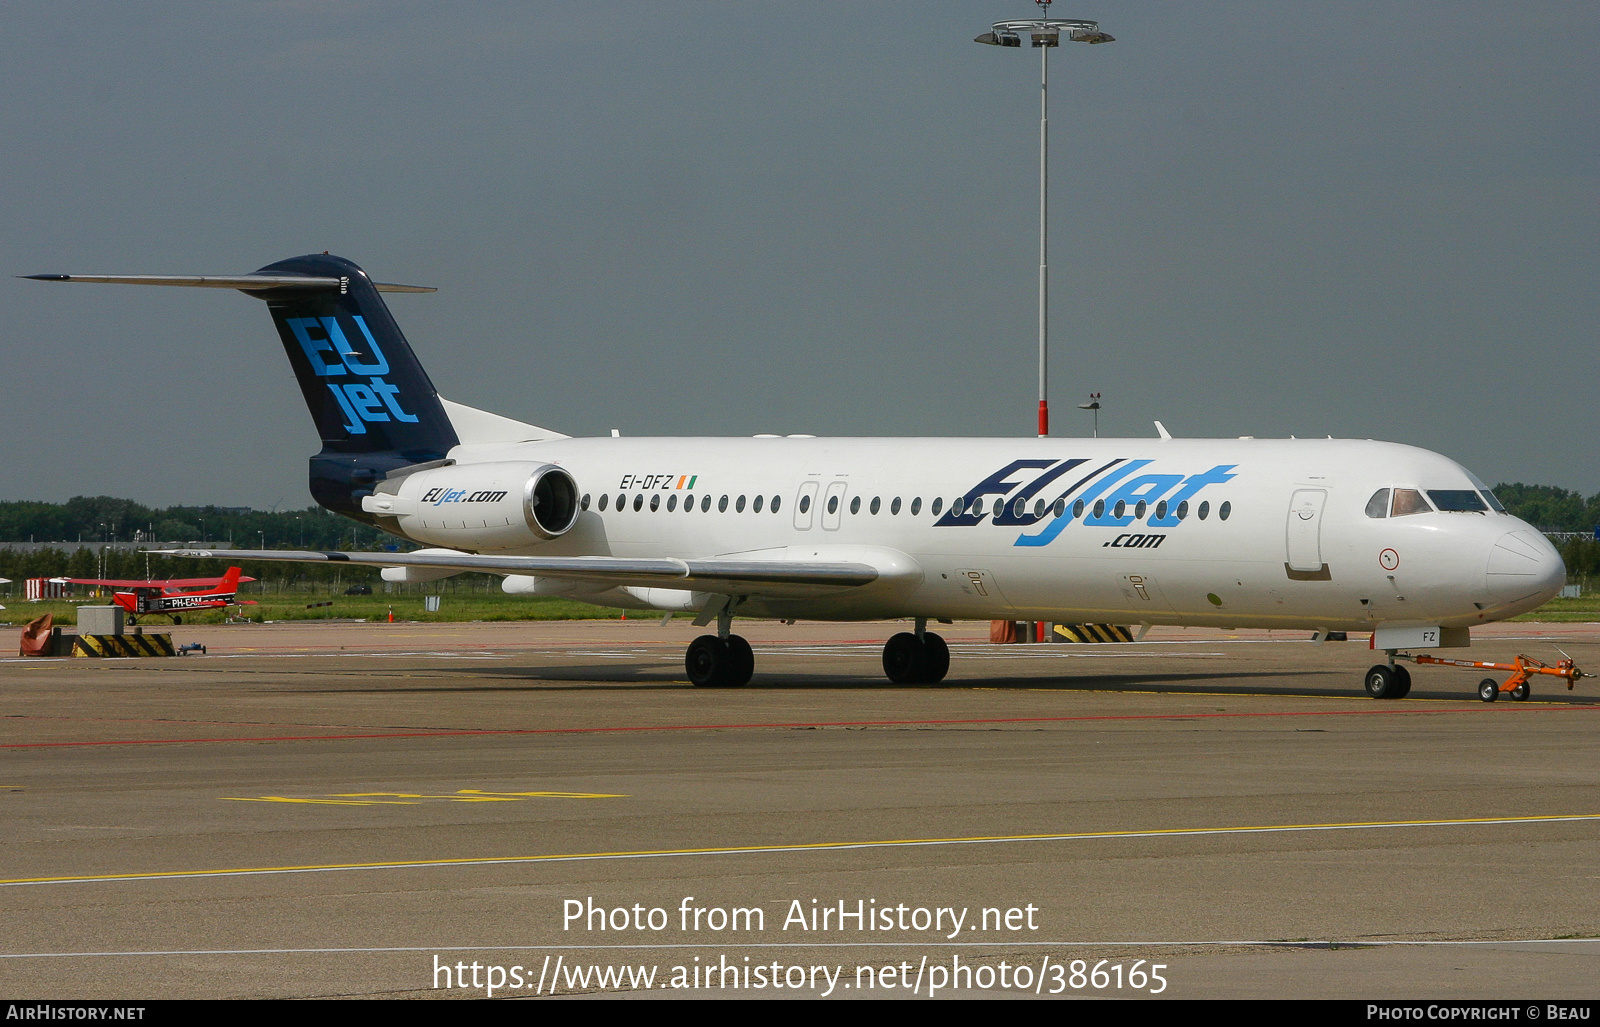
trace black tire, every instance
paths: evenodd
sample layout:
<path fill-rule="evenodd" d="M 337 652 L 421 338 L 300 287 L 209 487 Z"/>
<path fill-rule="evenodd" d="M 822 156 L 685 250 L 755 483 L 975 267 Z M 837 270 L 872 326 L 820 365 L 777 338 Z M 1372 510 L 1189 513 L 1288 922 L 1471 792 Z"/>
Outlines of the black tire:
<path fill-rule="evenodd" d="M 1398 679 L 1392 668 L 1387 665 L 1380 664 L 1372 666 L 1368 671 L 1364 679 L 1364 686 L 1370 696 L 1377 699 L 1385 699 L 1393 697 L 1398 688 Z"/>
<path fill-rule="evenodd" d="M 182 625 L 182 617 L 178 615 L 175 615 L 171 617 L 173 625 Z"/>
<path fill-rule="evenodd" d="M 1392 669 L 1396 677 L 1396 689 L 1389 698 L 1404 699 L 1409 693 L 1412 683 L 1408 668 L 1396 664 Z"/>
<path fill-rule="evenodd" d="M 754 656 L 752 648 L 746 639 L 737 635 L 730 635 L 725 643 L 730 659 L 729 673 L 723 687 L 741 687 L 748 684 L 753 674 L 754 666 Z"/>
<path fill-rule="evenodd" d="M 730 666 L 733 662 L 727 646 L 721 639 L 713 635 L 704 635 L 695 639 L 688 648 L 685 659 L 686 672 L 692 684 L 699 687 L 723 687 L 729 675 Z"/>
<path fill-rule="evenodd" d="M 895 684 L 911 684 L 923 682 L 926 666 L 926 650 L 913 633 L 901 632 L 891 637 L 885 644 L 882 661 L 886 676 Z"/>
<path fill-rule="evenodd" d="M 950 662 L 950 653 L 947 643 L 940 635 L 926 631 L 923 636 L 924 659 L 925 661 L 922 682 L 928 684 L 936 684 L 943 680 L 948 673 Z"/>
<path fill-rule="evenodd" d="M 1512 689 L 1509 694 L 1512 699 L 1519 702 L 1526 701 L 1531 693 L 1531 687 L 1529 682 L 1525 680 Z"/>
<path fill-rule="evenodd" d="M 126 625 L 131 626 L 135 626 L 139 623 L 137 617 L 133 616 L 128 616 L 125 621 Z"/>
<path fill-rule="evenodd" d="M 1497 700 L 1499 693 L 1499 685 L 1493 678 L 1485 678 L 1480 683 L 1478 690 L 1478 694 L 1480 699 L 1485 702 L 1493 702 Z"/>

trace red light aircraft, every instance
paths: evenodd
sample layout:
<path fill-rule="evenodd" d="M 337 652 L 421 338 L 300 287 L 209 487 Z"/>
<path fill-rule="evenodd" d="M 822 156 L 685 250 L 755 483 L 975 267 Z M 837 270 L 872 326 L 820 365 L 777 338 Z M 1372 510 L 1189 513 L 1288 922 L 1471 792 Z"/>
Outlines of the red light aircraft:
<path fill-rule="evenodd" d="M 223 608 L 232 605 L 256 605 L 255 601 L 235 599 L 239 583 L 254 581 L 253 577 L 242 577 L 240 567 L 229 567 L 223 577 L 158 580 L 135 580 L 60 578 L 51 579 L 60 582 L 131 590 L 113 592 L 113 602 L 128 612 L 126 620 L 129 625 L 137 624 L 139 616 L 161 615 L 170 617 L 174 624 L 181 624 L 183 611 Z"/>

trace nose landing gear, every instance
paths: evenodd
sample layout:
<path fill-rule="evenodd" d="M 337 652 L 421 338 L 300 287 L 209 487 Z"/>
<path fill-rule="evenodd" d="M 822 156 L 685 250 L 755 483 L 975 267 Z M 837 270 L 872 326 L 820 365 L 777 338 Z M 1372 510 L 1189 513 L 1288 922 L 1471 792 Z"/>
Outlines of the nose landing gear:
<path fill-rule="evenodd" d="M 1408 670 L 1402 666 L 1379 664 L 1369 669 L 1364 680 L 1365 689 L 1373 698 L 1384 699 L 1402 699 L 1410 692 L 1411 680 Z"/>

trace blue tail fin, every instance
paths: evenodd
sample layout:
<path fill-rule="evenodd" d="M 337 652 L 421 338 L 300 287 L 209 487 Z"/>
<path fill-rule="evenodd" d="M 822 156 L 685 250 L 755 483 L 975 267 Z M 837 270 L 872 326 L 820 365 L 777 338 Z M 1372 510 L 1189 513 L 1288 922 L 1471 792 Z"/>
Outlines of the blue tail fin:
<path fill-rule="evenodd" d="M 322 506 L 362 520 L 371 519 L 360 510 L 360 501 L 387 472 L 398 467 L 442 459 L 460 441 L 434 387 L 366 273 L 351 261 L 324 253 L 282 260 L 260 269 L 258 275 L 300 275 L 340 281 L 338 287 L 252 289 L 249 294 L 266 301 L 321 438 L 323 450 L 311 460 L 311 492 Z"/>

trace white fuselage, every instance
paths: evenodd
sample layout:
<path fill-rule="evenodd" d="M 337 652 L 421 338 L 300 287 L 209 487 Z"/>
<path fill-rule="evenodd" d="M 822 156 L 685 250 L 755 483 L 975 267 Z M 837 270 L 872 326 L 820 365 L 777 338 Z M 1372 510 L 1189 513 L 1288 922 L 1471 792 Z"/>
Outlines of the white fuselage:
<path fill-rule="evenodd" d="M 1427 624 L 1457 628 L 1502 619 L 1537 607 L 1559 591 L 1566 575 L 1560 557 L 1538 531 L 1499 510 L 1416 513 L 1370 517 L 1368 503 L 1382 489 L 1487 493 L 1483 485 L 1451 459 L 1410 446 L 1359 440 L 1042 439 L 578 438 L 511 444 L 463 445 L 450 452 L 455 466 L 428 471 L 429 491 L 411 496 L 398 530 L 422 544 L 487 553 L 581 556 L 833 560 L 872 564 L 883 576 L 870 586 L 790 596 L 750 595 L 739 615 L 816 619 L 903 617 L 1052 620 L 1058 622 L 1279 627 L 1336 630 Z M 575 525 L 556 540 L 529 539 L 518 511 L 517 467 L 553 463 L 570 472 L 585 500 Z M 569 594 L 613 606 L 694 609 L 705 599 L 691 592 L 511 578 L 508 591 Z"/>

